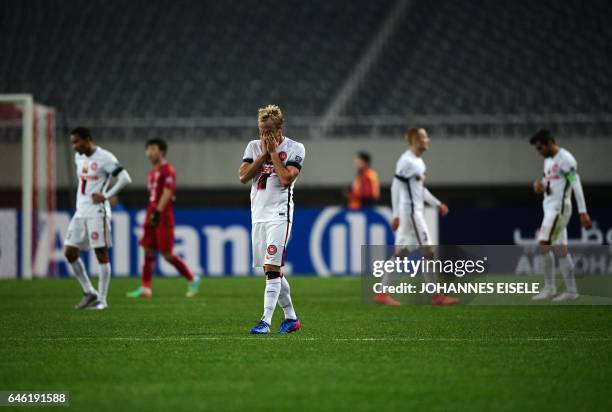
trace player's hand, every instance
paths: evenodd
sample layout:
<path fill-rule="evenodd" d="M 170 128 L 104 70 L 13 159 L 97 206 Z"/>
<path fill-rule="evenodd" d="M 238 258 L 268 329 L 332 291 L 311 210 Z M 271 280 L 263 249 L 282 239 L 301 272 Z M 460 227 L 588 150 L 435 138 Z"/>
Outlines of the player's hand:
<path fill-rule="evenodd" d="M 536 180 L 533 184 L 533 189 L 536 194 L 542 194 L 544 191 L 544 186 L 541 180 Z"/>
<path fill-rule="evenodd" d="M 266 135 L 266 141 L 267 149 L 268 153 L 273 153 L 276 151 L 278 144 L 273 132 L 270 132 L 270 133 Z"/>
<path fill-rule="evenodd" d="M 592 226 L 592 222 L 590 217 L 588 213 L 584 212 L 585 213 L 580 213 L 579 216 L 581 226 L 586 229 L 590 229 Z"/>
<path fill-rule="evenodd" d="M 399 227 L 400 221 L 399 217 L 396 217 L 392 219 L 391 223 L 391 227 L 393 231 L 396 231 Z"/>
<path fill-rule="evenodd" d="M 92 195 L 91 195 L 93 203 L 96 204 L 104 203 L 106 199 L 104 195 L 101 193 L 92 193 Z"/>
<path fill-rule="evenodd" d="M 443 203 L 441 203 L 437 205 L 438 210 L 441 216 L 445 216 L 449 213 L 449 209 L 447 205 Z"/>
<path fill-rule="evenodd" d="M 268 150 L 266 137 L 266 133 L 264 132 L 262 133 L 260 133 L 260 143 L 262 150 L 262 154 L 266 155 L 269 153 Z"/>
<path fill-rule="evenodd" d="M 160 212 L 156 210 L 150 214 L 149 221 L 150 226 L 154 228 L 158 226 L 160 221 Z"/>

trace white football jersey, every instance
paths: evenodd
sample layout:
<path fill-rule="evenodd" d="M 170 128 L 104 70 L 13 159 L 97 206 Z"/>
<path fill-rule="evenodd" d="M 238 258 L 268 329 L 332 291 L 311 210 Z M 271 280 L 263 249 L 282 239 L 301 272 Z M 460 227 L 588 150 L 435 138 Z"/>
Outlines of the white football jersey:
<path fill-rule="evenodd" d="M 424 187 L 426 167 L 422 158 L 415 156 L 411 150 L 406 150 L 397 161 L 395 173 L 394 185 L 400 185 L 399 213 L 403 215 L 410 215 L 414 213 L 423 213 L 424 209 Z"/>
<path fill-rule="evenodd" d="M 571 181 L 575 176 L 577 172 L 577 164 L 576 160 L 570 152 L 561 147 L 555 156 L 544 159 L 544 175 L 543 180 L 544 190 L 543 209 L 563 214 L 567 212 L 571 212 L 571 194 L 572 192 Z"/>
<path fill-rule="evenodd" d="M 106 190 L 113 174 L 118 174 L 122 169 L 115 156 L 106 150 L 98 146 L 91 156 L 75 153 L 75 160 L 78 181 L 76 210 L 75 217 L 95 217 L 106 216 L 110 218 L 111 214 L 111 210 L 109 201 L 94 205 L 91 194 L 96 193 L 104 193 Z"/>
<path fill-rule="evenodd" d="M 253 178 L 250 197 L 251 201 L 252 223 L 282 220 L 292 221 L 293 213 L 293 189 L 295 181 L 288 187 L 282 186 L 275 172 L 273 164 L 269 162 L 263 164 L 261 168 Z M 304 145 L 287 137 L 283 136 L 283 140 L 277 148 L 277 152 L 284 166 L 293 166 L 301 170 L 305 156 L 305 150 Z M 252 162 L 262 154 L 260 139 L 249 141 L 243 156 L 243 162 Z"/>

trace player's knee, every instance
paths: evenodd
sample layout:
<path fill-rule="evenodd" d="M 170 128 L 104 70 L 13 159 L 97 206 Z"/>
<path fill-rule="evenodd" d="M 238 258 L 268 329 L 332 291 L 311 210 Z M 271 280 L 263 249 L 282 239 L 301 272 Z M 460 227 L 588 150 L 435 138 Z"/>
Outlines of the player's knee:
<path fill-rule="evenodd" d="M 166 252 L 167 253 L 162 253 L 163 258 L 168 262 L 172 262 L 174 255 L 172 253 Z"/>
<path fill-rule="evenodd" d="M 568 255 L 568 250 L 567 246 L 563 245 L 560 245 L 560 246 L 553 247 L 553 251 L 556 257 L 564 257 Z"/>
<path fill-rule="evenodd" d="M 270 270 L 265 272 L 266 276 L 267 279 L 269 280 L 273 279 L 280 278 L 281 274 L 280 270 Z"/>
<path fill-rule="evenodd" d="M 156 252 L 152 249 L 146 248 L 145 251 L 145 256 L 149 258 L 154 257 L 155 253 Z"/>
<path fill-rule="evenodd" d="M 540 241 L 538 246 L 538 250 L 540 254 L 546 254 L 550 251 L 551 247 L 551 242 L 547 241 Z"/>
<path fill-rule="evenodd" d="M 76 261 L 78 258 L 78 251 L 75 250 L 71 248 L 67 248 L 64 252 L 64 255 L 68 261 L 68 262 L 72 263 Z"/>
<path fill-rule="evenodd" d="M 106 248 L 98 248 L 100 249 L 95 249 L 95 253 L 98 261 L 100 264 L 104 264 L 109 263 L 109 261 L 108 252 Z"/>

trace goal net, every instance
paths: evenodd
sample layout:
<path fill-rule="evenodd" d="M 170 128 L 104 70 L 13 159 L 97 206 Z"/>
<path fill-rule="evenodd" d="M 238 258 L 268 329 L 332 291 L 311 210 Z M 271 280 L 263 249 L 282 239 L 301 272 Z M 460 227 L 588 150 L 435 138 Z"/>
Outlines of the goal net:
<path fill-rule="evenodd" d="M 2 147 L 0 154 L 0 164 L 3 171 L 0 175 L 0 278 L 9 278 L 20 277 L 25 279 L 57 273 L 57 267 L 36 264 L 36 262 L 49 262 L 48 255 L 52 253 L 54 242 L 54 212 L 56 207 L 55 132 L 55 112 L 53 108 L 36 103 L 31 95 L 24 94 L 8 95 L 0 95 L 0 140 Z"/>

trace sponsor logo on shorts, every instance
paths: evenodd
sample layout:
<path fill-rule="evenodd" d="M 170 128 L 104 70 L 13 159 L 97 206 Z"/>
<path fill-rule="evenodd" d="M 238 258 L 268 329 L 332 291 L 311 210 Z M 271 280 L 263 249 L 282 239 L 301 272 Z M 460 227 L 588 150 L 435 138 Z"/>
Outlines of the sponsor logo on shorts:
<path fill-rule="evenodd" d="M 93 240 L 97 240 L 99 237 L 99 236 L 98 232 L 93 232 L 91 233 L 91 237 Z"/>
<path fill-rule="evenodd" d="M 269 255 L 273 255 L 277 253 L 277 247 L 274 245 L 269 245 L 267 248 L 267 252 Z"/>

